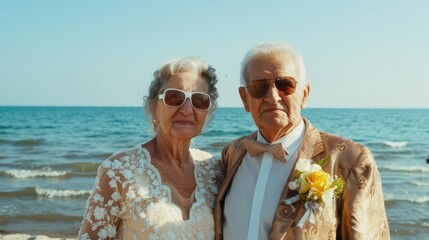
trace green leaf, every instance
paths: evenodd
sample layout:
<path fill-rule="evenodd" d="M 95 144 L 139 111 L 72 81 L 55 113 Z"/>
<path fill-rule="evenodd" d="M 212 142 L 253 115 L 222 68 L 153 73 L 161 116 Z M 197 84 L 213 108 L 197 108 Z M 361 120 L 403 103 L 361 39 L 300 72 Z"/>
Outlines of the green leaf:
<path fill-rule="evenodd" d="M 329 154 L 328 156 L 322 159 L 315 163 L 322 167 L 329 161 L 330 161 L 331 157 Z"/>
<path fill-rule="evenodd" d="M 343 191 L 344 189 L 346 181 L 341 178 L 337 178 L 333 181 L 332 186 L 335 187 L 336 187 L 334 191 L 334 195 L 335 197 L 339 197 Z"/>

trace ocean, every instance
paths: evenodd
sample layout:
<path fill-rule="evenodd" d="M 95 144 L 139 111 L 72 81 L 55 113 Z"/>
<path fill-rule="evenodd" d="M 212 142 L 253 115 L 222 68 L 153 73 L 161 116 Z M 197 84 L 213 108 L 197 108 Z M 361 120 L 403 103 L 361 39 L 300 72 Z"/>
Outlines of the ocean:
<path fill-rule="evenodd" d="M 0 234 L 9 233 L 24 233 L 76 237 L 84 213 L 86 200 L 93 185 L 98 166 L 113 153 L 147 141 L 154 135 L 147 122 L 143 109 L 135 107 L 0 107 Z M 385 201 L 392 239 L 420 239 L 427 238 L 429 231 L 429 166 L 426 162 L 429 152 L 429 109 L 305 109 L 302 114 L 314 124 L 318 129 L 348 138 L 365 145 L 370 148 L 374 155 L 381 174 Z M 255 128 L 250 115 L 240 108 L 220 108 L 215 113 L 215 118 L 204 132 L 193 140 L 193 146 L 210 152 L 218 159 L 224 145 L 233 139 L 252 132 Z"/>

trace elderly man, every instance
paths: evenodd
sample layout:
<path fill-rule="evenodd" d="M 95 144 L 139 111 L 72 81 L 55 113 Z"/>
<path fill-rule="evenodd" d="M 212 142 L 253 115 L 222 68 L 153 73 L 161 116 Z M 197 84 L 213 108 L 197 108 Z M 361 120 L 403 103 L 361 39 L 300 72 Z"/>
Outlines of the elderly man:
<path fill-rule="evenodd" d="M 246 111 L 250 112 L 258 131 L 233 141 L 223 149 L 221 162 L 225 177 L 220 187 L 215 206 L 216 239 L 389 239 L 389 231 L 383 198 L 380 176 L 374 159 L 369 149 L 352 141 L 324 132 L 320 132 L 306 119 L 301 116 L 301 111 L 306 105 L 310 91 L 310 86 L 305 77 L 305 71 L 302 57 L 287 44 L 261 44 L 250 50 L 242 61 L 240 96 Z M 338 185 L 334 187 L 335 178 Z"/>

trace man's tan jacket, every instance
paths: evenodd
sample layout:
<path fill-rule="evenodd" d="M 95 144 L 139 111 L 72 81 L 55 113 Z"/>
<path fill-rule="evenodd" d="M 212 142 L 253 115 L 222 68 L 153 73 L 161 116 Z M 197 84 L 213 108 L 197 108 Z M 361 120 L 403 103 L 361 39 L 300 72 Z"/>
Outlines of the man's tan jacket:
<path fill-rule="evenodd" d="M 337 175 L 345 180 L 346 184 L 342 195 L 315 212 L 315 225 L 307 221 L 302 228 L 296 226 L 306 211 L 304 204 L 300 202 L 294 203 L 295 211 L 284 201 L 296 195 L 298 191 L 293 191 L 288 188 L 289 182 L 295 178 L 296 165 L 293 169 L 286 183 L 277 207 L 271 228 L 269 239 L 386 239 L 390 238 L 384 203 L 380 176 L 374 159 L 369 149 L 352 141 L 330 134 L 318 131 L 308 120 L 304 119 L 306 127 L 305 136 L 297 159 L 306 158 L 315 162 L 330 155 L 330 161 L 322 168 L 333 177 Z M 224 175 L 224 179 L 220 186 L 218 195 L 215 202 L 214 210 L 216 239 L 222 239 L 223 213 L 225 196 L 229 190 L 235 174 L 246 152 L 242 144 L 243 137 L 230 143 L 223 149 L 221 163 Z M 249 137 L 256 139 L 256 132 Z"/>

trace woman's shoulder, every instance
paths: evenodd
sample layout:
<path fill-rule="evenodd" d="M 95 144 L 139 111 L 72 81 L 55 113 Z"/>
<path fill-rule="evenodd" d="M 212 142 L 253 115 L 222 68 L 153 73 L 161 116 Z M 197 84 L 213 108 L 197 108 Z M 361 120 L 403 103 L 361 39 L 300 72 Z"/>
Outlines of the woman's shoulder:
<path fill-rule="evenodd" d="M 194 148 L 190 148 L 190 151 L 192 156 L 194 160 L 199 162 L 204 161 L 212 161 L 210 160 L 214 159 L 213 155 L 208 152 L 198 149 Z"/>
<path fill-rule="evenodd" d="M 102 164 L 103 167 L 111 169 L 117 169 L 130 168 L 131 166 L 140 164 L 141 161 L 145 161 L 149 159 L 149 154 L 147 150 L 140 145 L 142 144 L 137 144 L 139 145 L 122 150 L 118 151 L 113 154 L 109 158 L 105 159 L 103 163 Z"/>
<path fill-rule="evenodd" d="M 219 160 L 216 160 L 213 155 L 205 151 L 197 149 L 190 149 L 190 151 L 194 159 L 194 162 L 201 167 L 206 169 L 207 170 L 213 170 L 218 171 L 220 167 L 220 163 Z"/>

